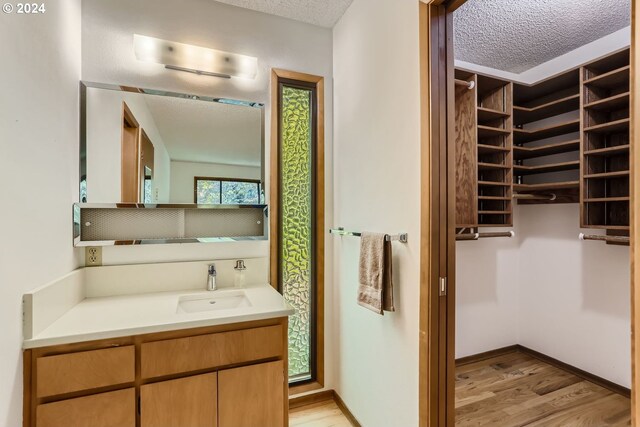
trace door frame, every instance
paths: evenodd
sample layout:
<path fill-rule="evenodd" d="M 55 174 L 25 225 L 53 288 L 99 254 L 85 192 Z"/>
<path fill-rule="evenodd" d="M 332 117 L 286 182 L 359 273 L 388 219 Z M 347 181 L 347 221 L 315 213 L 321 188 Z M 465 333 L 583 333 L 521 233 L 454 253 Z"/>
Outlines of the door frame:
<path fill-rule="evenodd" d="M 140 188 L 139 182 L 140 168 L 139 160 L 140 146 L 140 125 L 129 107 L 125 101 L 122 102 L 121 126 L 121 151 L 120 174 L 121 188 L 120 201 L 130 203 L 138 203 Z M 125 168 L 125 164 L 133 164 L 133 170 L 129 170 Z M 137 189 L 133 190 L 132 180 L 134 180 Z"/>
<path fill-rule="evenodd" d="M 316 122 L 315 147 L 314 157 L 316 161 L 314 173 L 315 199 L 315 208 L 313 213 L 315 222 L 314 236 L 315 288 L 315 316 L 312 316 L 315 328 L 314 340 L 315 351 L 312 357 L 315 361 L 315 377 L 310 381 L 289 386 L 289 395 L 297 394 L 324 388 L 324 325 L 325 321 L 324 312 L 324 265 L 325 214 L 324 155 L 324 77 L 303 73 L 273 68 L 271 72 L 271 100 L 270 111 L 271 117 L 269 189 L 269 228 L 270 250 L 270 282 L 273 287 L 278 288 L 279 276 L 279 245 L 280 241 L 279 224 L 280 177 L 279 170 L 280 157 L 279 120 L 279 108 L 280 104 L 279 87 L 281 81 L 296 81 L 315 86 L 317 102 L 315 110 L 316 114 L 314 118 Z"/>
<path fill-rule="evenodd" d="M 419 377 L 419 427 L 455 427 L 455 184 L 453 164 L 453 144 L 446 143 L 453 137 L 454 121 L 446 119 L 453 116 L 454 71 L 452 26 L 453 12 L 467 0 L 419 0 L 419 9 L 421 124 L 421 223 L 420 264 Z M 630 191 L 632 202 L 630 207 L 631 319 L 632 376 L 631 395 L 632 425 L 640 425 L 638 414 L 640 406 L 640 349 L 640 308 L 640 291 L 636 291 L 636 283 L 640 283 L 640 251 L 635 249 L 640 237 L 640 185 L 637 185 L 636 163 L 640 164 L 640 150 L 635 150 L 633 141 L 630 148 Z M 636 19 L 640 14 L 640 0 L 631 0 L 631 111 L 631 141 L 640 139 L 640 96 L 634 96 L 640 88 L 640 56 L 636 51 L 636 40 L 640 39 L 640 30 Z M 440 293 L 440 278 L 446 278 L 446 295 Z"/>

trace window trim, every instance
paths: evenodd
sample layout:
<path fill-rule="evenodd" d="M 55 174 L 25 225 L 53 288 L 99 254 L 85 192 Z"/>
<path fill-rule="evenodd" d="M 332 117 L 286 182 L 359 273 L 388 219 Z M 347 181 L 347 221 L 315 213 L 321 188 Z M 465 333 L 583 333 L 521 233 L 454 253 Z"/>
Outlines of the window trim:
<path fill-rule="evenodd" d="M 258 204 L 262 203 L 261 202 L 261 180 L 257 179 L 235 178 L 209 177 L 203 176 L 194 176 L 194 184 L 193 188 L 194 198 L 194 204 L 198 204 L 198 198 L 197 189 L 198 181 L 221 181 L 220 194 L 220 204 L 222 204 L 222 182 L 234 182 L 255 183 L 258 188 Z"/>
<path fill-rule="evenodd" d="M 325 208 L 324 165 L 324 77 L 278 69 L 272 69 L 271 78 L 271 120 L 269 207 L 270 247 L 270 282 L 274 288 L 278 289 L 279 277 L 279 247 L 280 239 L 279 230 L 280 196 L 279 192 L 280 180 L 280 113 L 280 84 L 285 83 L 293 86 L 297 85 L 315 89 L 314 121 L 315 125 L 314 180 L 313 185 L 315 189 L 314 212 L 313 211 L 315 225 L 313 243 L 314 267 L 313 271 L 315 286 L 314 299 L 315 312 L 313 318 L 314 340 L 315 348 L 311 356 L 314 363 L 311 379 L 290 385 L 290 395 L 323 388 L 324 384 L 324 252 L 325 226 L 324 212 Z"/>

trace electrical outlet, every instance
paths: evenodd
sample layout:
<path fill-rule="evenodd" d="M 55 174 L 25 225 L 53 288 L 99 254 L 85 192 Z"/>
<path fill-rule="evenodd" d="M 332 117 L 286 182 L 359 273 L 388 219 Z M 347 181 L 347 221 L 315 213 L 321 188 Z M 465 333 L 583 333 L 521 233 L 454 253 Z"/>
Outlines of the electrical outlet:
<path fill-rule="evenodd" d="M 102 247 L 86 247 L 85 252 L 85 266 L 102 266 Z"/>

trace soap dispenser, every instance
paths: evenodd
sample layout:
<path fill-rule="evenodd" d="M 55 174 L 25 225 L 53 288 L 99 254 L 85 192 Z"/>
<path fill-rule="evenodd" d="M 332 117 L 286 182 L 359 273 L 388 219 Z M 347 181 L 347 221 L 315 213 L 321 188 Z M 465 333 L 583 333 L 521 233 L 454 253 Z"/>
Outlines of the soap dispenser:
<path fill-rule="evenodd" d="M 244 261 L 245 260 L 237 260 L 236 262 L 236 266 L 233 268 L 235 269 L 234 284 L 235 287 L 238 288 L 244 287 L 245 283 L 245 273 L 246 267 Z"/>

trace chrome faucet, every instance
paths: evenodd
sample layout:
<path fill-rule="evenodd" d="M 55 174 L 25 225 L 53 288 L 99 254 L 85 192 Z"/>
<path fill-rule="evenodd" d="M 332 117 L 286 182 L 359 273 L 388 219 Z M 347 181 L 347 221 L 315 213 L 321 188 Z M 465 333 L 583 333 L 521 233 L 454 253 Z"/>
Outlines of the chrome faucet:
<path fill-rule="evenodd" d="M 207 290 L 209 291 L 213 291 L 217 290 L 216 279 L 216 277 L 217 273 L 215 268 L 215 264 L 210 264 L 208 267 L 208 271 Z"/>

